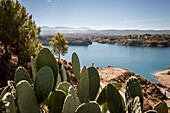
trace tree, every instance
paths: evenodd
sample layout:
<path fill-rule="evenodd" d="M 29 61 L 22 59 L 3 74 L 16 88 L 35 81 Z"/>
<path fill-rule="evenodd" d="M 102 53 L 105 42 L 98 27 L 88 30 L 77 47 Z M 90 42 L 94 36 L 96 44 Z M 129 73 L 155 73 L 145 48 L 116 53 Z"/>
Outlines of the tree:
<path fill-rule="evenodd" d="M 4 45 L 5 51 L 5 56 L 9 56 L 9 53 L 12 53 L 17 55 L 18 57 L 18 64 L 24 64 L 29 61 L 31 56 L 35 56 L 38 50 L 38 46 L 40 46 L 37 44 L 38 40 L 37 38 L 40 32 L 40 28 L 37 28 L 34 21 L 32 19 L 32 15 L 30 15 L 26 12 L 26 8 L 20 5 L 20 3 L 16 0 L 16 2 L 15 2 L 12 0 L 1 0 L 0 3 L 0 40 L 3 45 Z M 9 57 L 5 59 L 9 61 Z M 10 50 L 11 48 L 11 52 Z"/>
<path fill-rule="evenodd" d="M 68 49 L 68 42 L 67 42 L 62 34 L 58 33 L 57 35 L 53 36 L 52 41 L 49 42 L 50 45 L 54 52 L 59 56 L 59 61 L 60 59 L 60 54 L 64 55 L 63 56 L 67 53 Z"/>

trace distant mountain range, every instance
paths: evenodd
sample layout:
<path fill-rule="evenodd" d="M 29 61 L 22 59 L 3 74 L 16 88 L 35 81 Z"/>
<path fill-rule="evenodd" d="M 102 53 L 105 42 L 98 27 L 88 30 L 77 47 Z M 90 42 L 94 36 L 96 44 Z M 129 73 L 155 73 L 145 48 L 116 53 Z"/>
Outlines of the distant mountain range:
<path fill-rule="evenodd" d="M 57 33 L 66 34 L 89 34 L 94 35 L 92 34 L 96 35 L 94 34 L 101 35 L 99 34 L 104 35 L 129 35 L 138 34 L 136 35 L 141 34 L 163 34 L 170 35 L 170 30 L 115 30 L 111 29 L 105 30 L 97 30 L 86 27 L 75 28 L 69 27 L 54 27 L 42 26 L 41 29 L 41 35 L 56 35 Z"/>

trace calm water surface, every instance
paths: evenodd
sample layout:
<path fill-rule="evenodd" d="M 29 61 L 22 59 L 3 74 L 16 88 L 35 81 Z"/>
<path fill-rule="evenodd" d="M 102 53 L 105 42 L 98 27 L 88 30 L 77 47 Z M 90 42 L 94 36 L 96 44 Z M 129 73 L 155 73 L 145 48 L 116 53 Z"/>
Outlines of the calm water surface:
<path fill-rule="evenodd" d="M 154 73 L 159 71 L 166 70 L 166 67 L 170 66 L 170 47 L 159 48 L 157 47 L 149 47 L 129 46 L 124 46 L 116 45 L 104 44 L 100 44 L 96 42 L 95 41 L 92 45 L 86 46 L 69 46 L 69 48 L 68 52 L 65 56 L 61 56 L 62 59 L 67 59 L 65 60 L 71 61 L 71 56 L 73 52 L 76 52 L 78 54 L 80 61 L 81 68 L 84 65 L 88 67 L 89 66 L 91 66 L 91 62 L 93 61 L 95 65 L 95 67 L 100 67 L 98 68 L 109 66 L 113 66 L 121 68 L 126 68 L 131 71 L 136 72 L 134 73 L 139 74 L 145 78 L 150 80 L 153 82 L 157 82 L 157 80 L 151 75 Z M 48 47 L 51 51 L 51 47 L 49 46 L 45 46 Z"/>

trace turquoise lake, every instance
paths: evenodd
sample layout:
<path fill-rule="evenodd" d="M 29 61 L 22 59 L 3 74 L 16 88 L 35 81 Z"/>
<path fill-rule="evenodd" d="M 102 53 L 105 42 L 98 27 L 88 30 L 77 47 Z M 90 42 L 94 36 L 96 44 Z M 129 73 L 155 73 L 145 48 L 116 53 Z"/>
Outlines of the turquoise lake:
<path fill-rule="evenodd" d="M 94 62 L 95 66 L 100 68 L 108 66 L 112 66 L 122 68 L 126 68 L 129 70 L 141 75 L 143 77 L 152 81 L 153 82 L 157 82 L 157 80 L 151 75 L 154 73 L 160 71 L 166 70 L 166 67 L 170 66 L 170 47 L 161 47 L 163 48 L 157 47 L 150 47 L 130 46 L 113 45 L 109 44 L 100 44 L 96 42 L 95 42 L 91 44 L 93 45 L 85 46 L 69 46 L 69 48 L 68 52 L 65 56 L 61 56 L 61 59 L 65 59 L 69 61 L 71 61 L 71 56 L 73 52 L 76 52 L 79 56 L 81 68 L 84 65 L 88 67 L 91 66 L 91 63 Z M 51 50 L 51 46 L 45 46 L 47 47 Z"/>

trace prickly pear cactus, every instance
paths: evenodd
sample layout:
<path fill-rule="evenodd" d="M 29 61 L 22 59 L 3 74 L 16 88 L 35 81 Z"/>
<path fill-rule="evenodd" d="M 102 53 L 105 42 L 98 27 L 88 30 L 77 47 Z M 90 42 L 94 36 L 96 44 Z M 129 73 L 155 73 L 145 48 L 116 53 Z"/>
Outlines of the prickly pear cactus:
<path fill-rule="evenodd" d="M 97 102 L 100 106 L 101 105 L 107 102 L 106 93 L 107 95 L 107 85 L 106 85 L 99 94 L 99 96 L 97 98 Z"/>
<path fill-rule="evenodd" d="M 75 113 L 76 107 L 76 99 L 77 98 L 73 97 L 74 96 L 70 94 L 68 95 L 67 96 L 64 102 L 63 111 L 62 113 Z"/>
<path fill-rule="evenodd" d="M 78 83 L 77 94 L 81 103 L 84 103 L 89 101 L 89 77 L 88 72 L 85 66 L 84 66 L 81 72 L 80 77 L 80 81 Z"/>
<path fill-rule="evenodd" d="M 31 65 L 33 77 L 33 81 L 35 81 L 36 74 L 37 72 L 35 66 L 34 59 L 32 55 L 31 57 Z"/>
<path fill-rule="evenodd" d="M 141 105 L 140 100 L 140 99 L 137 95 L 135 98 L 130 101 L 132 102 L 127 103 L 127 107 L 131 106 L 130 107 L 130 109 L 131 113 L 142 113 Z"/>
<path fill-rule="evenodd" d="M 102 111 L 100 112 L 104 113 L 108 113 L 107 112 L 109 109 L 107 103 L 103 103 L 105 104 L 101 105 L 101 109 Z"/>
<path fill-rule="evenodd" d="M 2 100 L 5 104 L 6 109 L 6 113 L 17 113 L 16 110 L 16 108 L 14 98 L 12 94 L 11 96 L 11 92 L 10 94 L 9 92 L 5 94 Z"/>
<path fill-rule="evenodd" d="M 136 77 L 130 77 L 127 82 L 126 87 L 125 95 L 126 101 L 126 103 L 131 103 L 129 102 L 133 101 L 133 98 L 134 100 L 137 95 L 140 99 L 141 109 L 142 111 L 143 109 L 143 98 L 142 89 L 138 80 Z M 131 113 L 133 108 L 132 109 L 132 104 L 129 104 L 128 108 L 128 112 Z"/>
<path fill-rule="evenodd" d="M 154 106 L 154 110 L 158 111 L 156 112 L 159 113 L 168 113 L 168 108 L 166 103 L 164 102 L 160 102 L 158 103 Z"/>
<path fill-rule="evenodd" d="M 90 67 L 86 70 L 88 70 L 89 80 L 89 97 L 90 101 L 94 101 L 96 98 L 97 94 L 99 90 L 100 84 L 100 78 L 97 70 L 93 67 Z"/>
<path fill-rule="evenodd" d="M 101 113 L 101 111 L 99 105 L 95 102 L 91 102 L 89 103 L 84 103 L 82 104 L 77 108 L 75 113 Z"/>
<path fill-rule="evenodd" d="M 56 90 L 58 86 L 61 82 L 61 77 L 59 73 L 58 74 L 57 82 L 55 88 Z"/>
<path fill-rule="evenodd" d="M 24 67 L 21 67 L 17 68 L 17 69 L 14 76 L 14 80 L 16 85 L 18 85 L 16 84 L 22 80 L 26 80 L 31 84 L 32 83 L 30 79 L 30 76 L 26 69 Z"/>
<path fill-rule="evenodd" d="M 19 111 L 22 113 L 40 113 L 40 106 L 37 101 L 34 90 L 32 88 L 30 84 L 25 80 L 23 80 L 19 82 L 16 87 L 16 94 L 18 101 L 19 107 Z"/>
<path fill-rule="evenodd" d="M 67 81 L 67 76 L 66 71 L 63 65 L 62 66 L 62 71 L 63 77 L 63 81 Z"/>
<path fill-rule="evenodd" d="M 76 99 L 76 109 L 80 104 L 81 106 L 81 103 L 79 99 L 76 94 L 77 90 L 72 87 L 74 86 L 70 86 L 68 92 L 68 94 L 72 95 L 74 99 L 75 101 Z"/>
<path fill-rule="evenodd" d="M 76 53 L 74 52 L 72 55 L 72 69 L 75 76 L 79 81 L 80 79 L 80 64 L 79 59 Z"/>
<path fill-rule="evenodd" d="M 121 96 L 120 94 L 116 88 L 116 87 L 111 84 L 108 84 L 107 87 L 107 92 L 106 96 L 107 100 L 107 104 L 109 108 L 109 111 L 112 113 L 121 113 L 124 108 L 124 107 L 122 103 Z"/>
<path fill-rule="evenodd" d="M 57 82 L 58 72 L 58 64 L 54 56 L 51 51 L 47 48 L 42 48 L 38 54 L 37 58 L 36 59 L 36 70 L 38 71 L 44 66 L 48 66 L 52 69 L 54 76 L 54 86 L 53 88 L 54 90 Z"/>
<path fill-rule="evenodd" d="M 8 92 L 11 92 L 11 90 L 10 86 L 6 86 L 2 92 L 0 96 L 0 100 L 2 100 L 3 96 Z"/>
<path fill-rule="evenodd" d="M 51 68 L 47 66 L 45 66 L 41 68 L 38 72 L 35 79 L 34 86 L 35 93 L 38 103 L 41 103 L 47 98 L 51 91 L 53 87 L 54 83 L 54 76 Z"/>
<path fill-rule="evenodd" d="M 71 85 L 70 83 L 66 82 L 61 82 L 58 86 L 57 90 L 58 89 L 59 89 L 65 92 L 66 95 L 68 95 L 68 90 Z"/>
<path fill-rule="evenodd" d="M 144 113 L 157 113 L 157 111 L 153 110 L 149 110 Z"/>
<path fill-rule="evenodd" d="M 57 91 L 52 91 L 48 99 L 48 104 L 49 112 L 52 113 L 61 113 L 62 111 L 63 106 L 64 102 L 66 96 L 64 92 L 60 90 L 55 90 Z"/>

